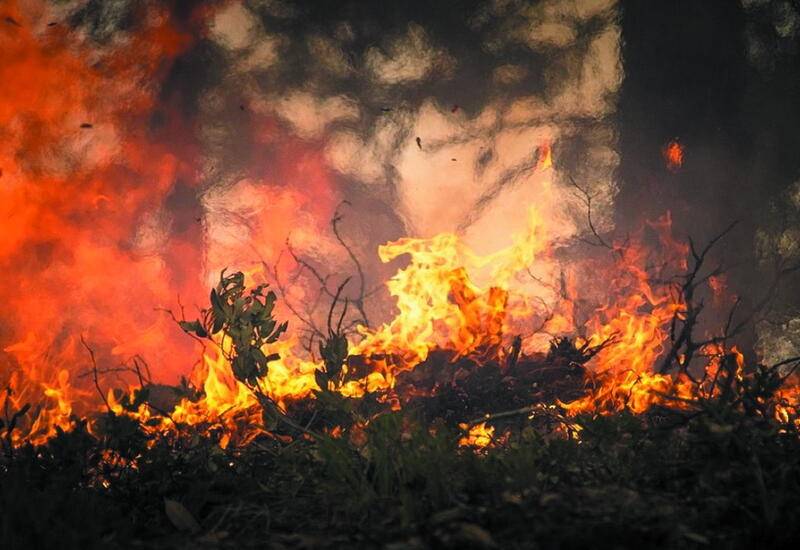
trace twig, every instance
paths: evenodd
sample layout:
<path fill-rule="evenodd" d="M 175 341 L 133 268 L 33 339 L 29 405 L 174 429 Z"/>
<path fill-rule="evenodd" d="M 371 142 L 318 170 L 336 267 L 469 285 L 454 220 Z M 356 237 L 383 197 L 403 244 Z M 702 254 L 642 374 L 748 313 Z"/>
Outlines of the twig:
<path fill-rule="evenodd" d="M 525 415 L 536 412 L 543 413 L 547 413 L 548 417 L 553 418 L 566 425 L 570 424 L 567 420 L 559 414 L 555 414 L 541 403 L 521 408 L 490 414 L 488 413 L 481 417 L 473 419 L 466 424 L 466 432 L 470 428 L 482 423 L 489 422 L 500 419 L 508 418 Z"/>
<path fill-rule="evenodd" d="M 364 272 L 360 262 L 348 244 L 344 240 L 340 234 L 338 224 L 344 216 L 339 213 L 339 208 L 343 205 L 353 206 L 349 201 L 343 200 L 337 207 L 331 222 L 331 226 L 334 234 L 337 240 L 346 251 L 357 271 L 359 278 L 359 291 L 358 298 L 352 300 L 362 319 L 365 326 L 369 327 L 369 321 L 366 313 L 364 309 L 364 302 L 366 287 Z"/>
<path fill-rule="evenodd" d="M 506 366 L 507 370 L 513 369 L 516 365 L 518 361 L 521 351 L 522 339 L 520 335 L 516 335 L 513 340 L 511 349 L 508 358 Z"/>
<path fill-rule="evenodd" d="M 738 301 L 734 305 L 729 313 L 725 331 L 722 336 L 712 338 L 699 342 L 693 340 L 693 333 L 699 317 L 704 308 L 704 301 L 695 302 L 695 293 L 699 285 L 705 282 L 711 275 L 701 277 L 700 273 L 705 263 L 708 254 L 712 248 L 736 226 L 736 220 L 708 242 L 699 253 L 691 236 L 688 240 L 693 262 L 692 268 L 683 276 L 683 282 L 678 288 L 678 297 L 685 306 L 684 310 L 676 312 L 670 323 L 670 339 L 672 344 L 657 370 L 658 374 L 665 374 L 673 365 L 683 351 L 683 360 L 679 362 L 679 370 L 692 378 L 687 371 L 696 351 L 706 346 L 717 343 L 723 343 L 737 334 L 747 323 L 749 319 L 744 321 L 732 329 L 730 327 L 733 317 L 738 306 Z M 722 273 L 722 268 L 718 266 L 711 273 L 716 274 Z M 680 332 L 676 331 L 680 322 Z"/>
<path fill-rule="evenodd" d="M 281 280 L 278 267 L 281 257 L 280 253 L 278 259 L 272 268 L 273 276 L 277 287 L 286 306 L 303 324 L 307 326 L 309 330 L 312 334 L 320 337 L 324 337 L 323 332 L 315 325 L 311 319 L 303 316 L 291 302 L 288 297 L 288 294 L 285 286 Z M 297 263 L 302 266 L 306 266 L 316 277 L 320 277 L 312 267 L 305 263 L 296 256 L 292 250 L 287 239 L 287 248 Z M 325 281 L 320 278 L 320 291 L 328 294 Z M 266 264 L 262 259 L 262 265 L 267 268 Z"/>
<path fill-rule="evenodd" d="M 350 281 L 350 277 L 348 277 L 339 285 L 333 298 L 329 310 L 327 320 L 327 326 L 329 335 L 338 335 L 340 331 L 342 322 L 345 314 L 346 314 L 348 302 L 345 299 L 345 304 L 343 308 L 338 322 L 336 331 L 333 330 L 332 323 L 332 318 L 336 305 L 340 299 L 341 293 L 346 285 Z"/>
<path fill-rule="evenodd" d="M 649 390 L 654 394 L 659 396 L 665 399 L 672 401 L 680 402 L 696 406 L 700 405 L 700 401 L 685 398 L 672 395 L 661 392 L 657 390 Z"/>
<path fill-rule="evenodd" d="M 5 402 L 5 420 L 6 427 L 5 440 L 6 454 L 9 460 L 13 458 L 13 432 L 16 427 L 18 420 L 26 414 L 30 408 L 30 403 L 26 403 L 22 408 L 16 411 L 9 418 L 9 408 L 10 396 L 12 393 L 11 387 L 6 387 L 7 398 Z"/>
<path fill-rule="evenodd" d="M 93 380 L 98 393 L 105 405 L 109 413 L 112 413 L 112 410 L 99 384 L 98 371 L 95 355 L 94 351 L 91 348 L 86 342 L 82 334 L 80 340 L 82 344 L 86 349 L 90 356 L 92 364 Z"/>
<path fill-rule="evenodd" d="M 180 321 L 185 321 L 184 310 L 183 306 L 180 302 L 180 298 L 178 296 L 178 302 L 181 312 L 181 319 L 178 319 L 172 310 L 164 308 L 154 308 L 154 311 L 158 311 L 162 312 L 167 313 L 176 324 L 180 326 Z M 202 339 L 192 332 L 182 331 L 196 341 L 202 346 L 203 354 L 207 348 L 205 340 Z"/>
<path fill-rule="evenodd" d="M 568 178 L 571 184 L 581 193 L 583 201 L 587 208 L 587 222 L 590 230 L 598 242 L 593 242 L 583 239 L 578 239 L 587 244 L 595 246 L 601 246 L 613 251 L 614 249 L 598 232 L 594 224 L 592 216 L 592 203 L 593 197 L 588 191 L 579 185 L 570 174 Z"/>
<path fill-rule="evenodd" d="M 467 423 L 467 427 L 469 428 L 482 423 L 504 418 L 523 415 L 526 415 L 540 408 L 539 404 L 492 414 L 488 414 L 488 413 L 481 417 L 472 420 Z"/>
<path fill-rule="evenodd" d="M 307 427 L 305 427 L 296 422 L 283 412 L 274 401 L 272 398 L 271 398 L 259 388 L 254 392 L 259 402 L 270 411 L 276 419 L 280 420 L 288 426 L 300 432 L 308 435 L 316 439 L 323 439 L 325 436 Z"/>

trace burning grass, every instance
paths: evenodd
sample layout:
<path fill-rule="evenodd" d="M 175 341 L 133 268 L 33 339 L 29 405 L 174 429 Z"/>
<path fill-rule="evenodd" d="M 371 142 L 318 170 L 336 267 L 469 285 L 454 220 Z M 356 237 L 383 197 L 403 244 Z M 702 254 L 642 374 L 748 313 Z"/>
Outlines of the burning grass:
<path fill-rule="evenodd" d="M 753 316 L 738 317 L 740 301 L 719 296 L 721 268 L 706 268 L 713 241 L 703 248 L 672 240 L 667 217 L 648 226 L 658 244 L 648 247 L 634 240 L 612 244 L 595 233 L 598 252 L 574 272 L 531 271 L 530 265 L 556 266 L 557 249 L 545 240 L 533 212 L 529 232 L 506 249 L 483 258 L 471 252 L 453 235 L 397 241 L 381 249 L 384 258 L 408 254 L 411 260 L 388 284 L 399 310 L 394 320 L 373 329 L 347 330 L 349 298 L 342 298 L 346 280 L 333 291 L 324 329 L 312 332 L 307 359 L 295 352 L 299 341 L 275 315 L 278 296 L 265 284 L 248 284 L 253 275 L 223 272 L 199 318 L 172 315 L 177 325 L 205 346 L 203 361 L 191 379 L 173 387 L 154 382 L 140 361 L 125 368 L 135 379 L 130 388 L 105 388 L 104 370 L 85 340 L 96 399 L 65 375 L 41 385 L 45 398 L 33 401 L 35 385 L 13 378 L 2 397 L 3 547 L 99 546 L 364 547 L 413 548 L 613 547 L 639 545 L 662 547 L 780 545 L 796 537 L 800 506 L 797 358 L 771 366 L 749 364 L 736 347 L 736 336 Z M 701 328 L 706 297 L 729 307 L 719 330 Z M 603 301 L 588 306 L 575 289 L 584 290 Z M 514 286 L 523 272 L 535 288 Z"/>

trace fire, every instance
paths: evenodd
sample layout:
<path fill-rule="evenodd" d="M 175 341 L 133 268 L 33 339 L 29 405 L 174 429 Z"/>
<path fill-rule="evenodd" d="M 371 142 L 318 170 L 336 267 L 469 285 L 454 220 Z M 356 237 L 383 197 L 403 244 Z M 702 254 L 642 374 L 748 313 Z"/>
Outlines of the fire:
<path fill-rule="evenodd" d="M 604 414 L 625 409 L 642 414 L 655 404 L 683 407 L 694 398 L 715 396 L 720 391 L 719 376 L 741 379 L 744 361 L 741 352 L 718 345 L 707 345 L 700 351 L 705 360 L 700 384 L 690 380 L 687 374 L 664 374 L 657 372 L 658 361 L 668 350 L 671 322 L 685 314 L 686 306 L 673 284 L 658 283 L 686 270 L 688 246 L 671 238 L 671 220 L 668 215 L 647 225 L 658 241 L 655 246 L 645 246 L 642 234 L 614 245 L 606 257 L 583 258 L 567 273 L 554 260 L 558 243 L 550 237 L 534 207 L 529 209 L 527 231 L 514 237 L 512 245 L 486 255 L 475 254 L 457 234 L 447 233 L 428 239 L 405 238 L 380 246 L 378 253 L 384 262 L 406 255 L 409 262 L 385 284 L 396 305 L 395 318 L 372 330 L 361 326 L 348 343 L 350 356 L 362 357 L 369 368 L 357 377 L 353 372 L 338 389 L 344 396 L 355 397 L 379 390 L 399 408 L 405 397 L 391 395 L 398 375 L 424 362 L 433 349 L 453 351 L 452 359 L 469 356 L 480 360 L 507 357 L 511 339 L 523 326 L 538 326 L 519 341 L 524 353 L 542 353 L 550 337 L 580 333 L 575 345 L 599 350 L 587 366 L 585 396 L 559 404 L 568 416 L 586 412 Z M 266 432 L 261 426 L 258 401 L 251 389 L 234 377 L 228 359 L 231 355 L 232 339 L 222 332 L 204 352 L 191 380 L 200 393 L 194 398 L 184 397 L 168 411 L 158 410 L 144 402 L 131 409 L 137 389 L 125 396 L 108 389 L 103 402 L 113 413 L 136 416 L 153 434 L 183 425 L 222 426 L 221 446 L 241 445 Z M 38 444 L 71 425 L 76 411 L 85 414 L 92 401 L 90 392 L 73 387 L 69 369 L 46 364 L 42 359 L 25 364 L 24 375 L 15 370 L 0 403 L 8 415 L 43 395 L 31 421 L 14 434 L 16 445 L 24 438 Z M 284 411 L 292 401 L 312 397 L 319 388 L 315 374 L 324 365 L 320 359 L 303 358 L 297 334 L 262 347 L 262 353 L 279 355 L 259 384 L 266 396 Z M 471 426 L 460 442 L 462 446 L 485 447 L 503 439 L 485 422 Z M 39 341 L 31 334 L 23 341 L 6 349 L 20 358 L 33 356 Z M 797 402 L 796 393 L 786 392 L 774 416 L 785 420 Z M 725 288 L 721 278 L 707 282 L 712 293 L 717 296 Z M 246 276 L 251 282 L 264 278 L 256 269 Z M 531 268 L 537 271 L 552 279 L 548 282 L 532 275 Z M 341 426 L 330 433 L 342 435 Z"/>
<path fill-rule="evenodd" d="M 409 367 L 426 358 L 432 348 L 456 350 L 459 354 L 468 354 L 482 348 L 499 346 L 509 318 L 523 316 L 531 311 L 523 297 L 509 294 L 509 284 L 515 275 L 533 262 L 538 254 L 546 250 L 547 244 L 543 237 L 541 223 L 533 208 L 529 212 L 528 230 L 509 247 L 486 256 L 477 255 L 467 248 L 457 235 L 449 233 L 439 235 L 431 239 L 404 239 L 382 246 L 378 251 L 384 263 L 404 254 L 410 255 L 410 263 L 387 282 L 389 293 L 396 298 L 397 316 L 374 331 L 362 331 L 365 340 L 354 345 L 353 354 L 374 355 L 390 354 L 398 356 Z M 470 280 L 470 271 L 476 271 L 489 268 L 491 285 L 481 289 Z"/>
<path fill-rule="evenodd" d="M 789 424 L 794 418 L 794 427 L 800 430 L 800 420 L 798 420 L 798 413 L 800 413 L 800 377 L 796 373 L 791 375 L 784 388 L 778 390 L 777 395 L 778 400 L 774 412 L 774 418 L 784 424 Z"/>
<path fill-rule="evenodd" d="M 456 235 L 447 233 L 428 239 L 402 239 L 382 246 L 378 253 L 384 262 L 406 254 L 410 262 L 386 283 L 397 309 L 394 319 L 372 330 L 363 327 L 349 340 L 350 355 L 364 357 L 370 370 L 358 378 L 351 376 L 338 390 L 345 396 L 358 397 L 369 391 L 392 392 L 398 373 L 413 369 L 435 349 L 451 350 L 455 357 L 504 357 L 513 332 L 536 318 L 539 328 L 526 336 L 520 346 L 528 353 L 543 352 L 541 335 L 582 334 L 575 344 L 599 349 L 588 366 L 586 396 L 560 405 L 569 416 L 584 412 L 607 413 L 626 408 L 638 414 L 658 403 L 681 407 L 686 400 L 713 395 L 720 388 L 691 382 L 683 375 L 659 374 L 655 368 L 667 349 L 671 322 L 687 308 L 670 284 L 654 284 L 653 264 L 679 271 L 686 268 L 687 246 L 670 238 L 671 220 L 666 216 L 649 224 L 660 244 L 648 249 L 639 238 L 614 246 L 604 264 L 599 259 L 587 260 L 568 276 L 560 272 L 559 282 L 534 288 L 559 288 L 548 295 L 531 295 L 524 282 L 534 264 L 552 265 L 555 242 L 551 242 L 534 208 L 530 208 L 527 232 L 514 238 L 511 246 L 487 255 L 477 255 Z M 231 341 L 224 333 L 203 353 L 202 362 L 192 375 L 193 384 L 200 390 L 198 398 L 183 397 L 171 411 L 157 411 L 143 402 L 133 411 L 122 402 L 119 395 L 108 389 L 104 402 L 114 413 L 135 415 L 155 432 L 183 425 L 223 426 L 222 446 L 244 444 L 265 430 L 259 427 L 259 402 L 250 389 L 233 376 L 229 362 Z M 267 396 L 284 410 L 291 401 L 311 397 L 319 389 L 314 373 L 323 366 L 320 360 L 301 358 L 297 336 L 290 336 L 262 349 L 263 354 L 279 354 L 261 383 Z M 39 443 L 71 425 L 75 404 L 91 401 L 72 387 L 68 369 L 62 369 L 37 384 L 44 397 L 32 423 L 19 433 Z M 742 376 L 743 356 L 735 349 L 729 350 L 717 345 L 701 350 L 706 359 L 704 381 L 717 380 L 729 357 L 735 358 L 735 376 Z M 22 383 L 16 371 L 9 387 L 22 387 L 20 393 L 6 391 L 0 404 L 10 412 L 33 400 L 37 385 Z M 483 447 L 496 440 L 494 428 L 483 423 L 472 426 L 460 444 Z M 13 345 L 9 351 L 22 355 L 37 342 L 32 335 L 26 344 Z M 787 394 L 775 417 L 784 418 L 795 397 Z M 581 288 L 598 302 L 588 307 L 578 299 Z M 25 373 L 28 381 L 39 375 L 34 362 Z M 159 423 L 149 421 L 166 414 Z M 133 402 L 134 390 L 126 401 Z"/>
<path fill-rule="evenodd" d="M 4 54 L 0 69 L 0 170 L 0 215 L 4 221 L 0 239 L 0 263 L 6 278 L 0 294 L 4 306 L 0 318 L 0 384 L 5 390 L 0 398 L 0 407 L 12 413 L 27 402 L 33 404 L 24 427 L 36 443 L 71 425 L 70 416 L 86 414 L 96 403 L 77 374 L 90 368 L 89 356 L 79 341 L 83 333 L 96 349 L 102 362 L 122 363 L 141 352 L 169 378 L 178 376 L 171 356 L 192 353 L 193 348 L 154 307 L 173 301 L 176 291 L 190 297 L 202 287 L 185 274 L 201 257 L 187 243 L 193 238 L 188 232 L 156 253 L 152 244 L 159 234 L 159 210 L 181 179 L 187 187 L 195 181 L 193 148 L 175 135 L 180 122 L 167 117 L 158 136 L 147 132 L 156 100 L 153 84 L 167 65 L 191 43 L 188 37 L 171 21 L 167 12 L 153 4 L 141 10 L 142 31 L 100 49 L 78 39 L 65 25 L 47 26 L 50 15 L 44 2 L 4 2 L 1 13 L 19 23 L 0 25 L 0 49 Z"/>
<path fill-rule="evenodd" d="M 553 166 L 551 148 L 550 144 L 546 142 L 538 148 L 538 154 L 539 156 L 537 164 L 537 169 L 542 170 L 554 167 Z"/>
<path fill-rule="evenodd" d="M 683 159 L 683 147 L 676 138 L 666 144 L 663 149 L 663 155 L 665 159 L 668 170 L 674 172 L 678 170 L 682 167 Z"/>
<path fill-rule="evenodd" d="M 468 428 L 468 434 L 459 440 L 459 446 L 484 448 L 493 444 L 495 430 L 494 426 L 487 426 L 485 421 L 483 422 L 469 427 L 465 424 L 461 424 L 461 428 L 465 430 Z"/>
<path fill-rule="evenodd" d="M 552 246 L 534 209 L 530 210 L 528 232 L 517 237 L 511 246 L 486 256 L 475 255 L 455 234 L 443 234 L 431 239 L 404 239 L 382 246 L 378 253 L 385 262 L 403 254 L 410 256 L 409 264 L 386 283 L 396 301 L 397 313 L 393 320 L 373 330 L 360 329 L 361 340 L 350 341 L 350 354 L 367 358 L 373 370 L 364 379 L 351 381 L 340 390 L 346 395 L 357 396 L 366 391 L 391 390 L 397 374 L 424 361 L 432 349 L 452 349 L 457 355 L 501 354 L 514 320 L 530 318 L 539 312 L 533 299 L 512 286 L 521 271 L 538 261 L 548 262 Z M 653 372 L 658 359 L 664 353 L 671 320 L 684 308 L 671 287 L 651 285 L 647 265 L 653 263 L 653 251 L 634 243 L 614 250 L 614 266 L 607 271 L 610 301 L 596 306 L 582 326 L 575 325 L 576 279 L 570 278 L 558 300 L 550 304 L 552 314 L 545 328 L 563 333 L 584 331 L 586 344 L 596 346 L 611 342 L 596 355 L 590 374 L 590 386 L 585 398 L 561 405 L 571 414 L 588 411 L 612 412 L 626 407 L 638 414 L 671 396 L 691 398 L 686 381 Z M 206 398 L 192 407 L 197 417 L 186 416 L 189 422 L 224 411 L 247 409 L 257 404 L 244 386 L 233 379 L 222 353 L 213 358 L 206 355 L 202 377 Z M 289 340 L 280 345 L 281 360 L 271 369 L 265 383 L 270 395 L 279 404 L 309 395 L 317 388 L 313 374 L 320 363 L 299 360 L 293 352 L 294 341 Z M 670 238 L 671 220 L 667 216 L 650 224 L 662 243 L 659 258 L 673 264 L 676 269 L 685 268 L 686 246 Z M 470 445 L 491 436 L 492 427 L 473 426 Z M 487 267 L 489 284 L 479 287 L 472 278 Z M 536 334 L 527 338 L 525 349 L 537 351 Z M 588 266 L 593 277 L 600 273 L 598 266 Z M 714 350 L 718 358 L 724 351 Z"/>
<path fill-rule="evenodd" d="M 220 334 L 201 351 L 162 310 L 177 296 L 194 305 L 204 293 L 203 264 L 220 265 L 230 258 L 217 250 L 204 256 L 203 239 L 217 239 L 227 251 L 236 239 L 218 228 L 207 228 L 199 192 L 199 147 L 182 132 L 190 122 L 163 108 L 156 87 L 165 70 L 192 43 L 187 30 L 155 2 L 142 7 L 141 30 L 101 48 L 76 39 L 64 27 L 46 27 L 45 6 L 33 0 L 4 7 L 4 15 L 21 24 L 0 26 L 0 82 L 0 218 L 0 266 L 4 272 L 0 340 L 0 409 L 13 444 L 43 443 L 81 418 L 106 410 L 139 418 L 152 434 L 186 425 L 223 427 L 220 445 L 242 445 L 262 433 L 258 398 L 231 373 L 231 338 Z M 345 364 L 345 379 L 337 391 L 348 398 L 383 391 L 383 399 L 400 408 L 407 396 L 394 395 L 398 375 L 418 367 L 435 349 L 452 352 L 451 357 L 506 364 L 518 339 L 516 354 L 545 354 L 551 338 L 574 336 L 577 346 L 599 350 L 586 365 L 585 395 L 559 405 L 570 415 L 630 410 L 638 414 L 659 403 L 679 407 L 689 400 L 716 394 L 720 375 L 742 377 L 743 355 L 735 348 L 709 344 L 700 351 L 705 363 L 699 366 L 700 385 L 689 380 L 689 364 L 682 374 L 659 373 L 658 365 L 670 346 L 671 322 L 686 315 L 687 305 L 669 281 L 686 269 L 689 249 L 672 238 L 669 215 L 648 224 L 658 243 L 647 246 L 642 235 L 612 245 L 604 256 L 573 252 L 532 206 L 526 229 L 502 249 L 478 255 L 458 233 L 444 233 L 428 238 L 402 238 L 378 247 L 378 257 L 385 263 L 402 257 L 408 263 L 385 283 L 395 307 L 394 317 L 374 328 L 360 327 L 348 339 L 349 354 L 367 364 L 365 373 Z M 278 161 L 264 169 L 308 188 L 268 188 L 243 180 L 224 197 L 245 204 L 269 204 L 269 212 L 255 212 L 280 227 L 254 226 L 243 241 L 272 260 L 286 241 L 282 231 L 296 223 L 305 208 L 316 221 L 331 215 L 336 194 L 316 147 L 296 138 L 276 146 Z M 296 400 L 314 397 L 323 360 L 302 351 L 298 332 L 262 348 L 264 355 L 279 354 L 260 383 L 265 395 L 284 411 Z M 200 356 L 190 380 L 197 395 L 176 397 L 163 411 L 137 393 L 189 370 L 178 358 Z M 493 425 L 473 424 L 460 444 L 483 447 L 498 441 Z M 800 402 L 796 390 L 782 390 L 775 417 L 786 422 Z M 278 142 L 277 123 L 264 115 L 253 131 L 254 142 Z M 663 155 L 671 172 L 682 167 L 684 147 L 675 139 L 664 146 Z M 545 141 L 536 151 L 537 170 L 553 169 L 551 144 Z M 724 303 L 727 284 L 723 276 L 712 276 L 707 283 L 716 303 Z M 164 204 L 182 203 L 185 196 L 196 199 L 195 209 L 168 211 Z M 272 281 L 264 269 L 247 271 L 248 283 Z M 202 202 L 221 202 L 214 190 L 204 190 Z M 329 433 L 343 435 L 341 426 Z"/>

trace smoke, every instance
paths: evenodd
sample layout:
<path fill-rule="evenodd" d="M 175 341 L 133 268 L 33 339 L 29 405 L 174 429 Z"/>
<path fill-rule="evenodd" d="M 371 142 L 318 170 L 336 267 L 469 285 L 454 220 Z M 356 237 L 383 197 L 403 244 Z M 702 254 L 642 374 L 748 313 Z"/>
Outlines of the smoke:
<path fill-rule="evenodd" d="M 86 353 L 78 344 L 84 334 L 105 360 L 113 356 L 117 362 L 141 353 L 168 375 L 177 371 L 173 355 L 185 355 L 192 349 L 170 329 L 169 320 L 153 310 L 174 300 L 175 293 L 193 291 L 191 270 L 201 257 L 192 246 L 193 234 L 186 221 L 192 214 L 179 196 L 192 197 L 195 184 L 193 145 L 176 114 L 164 114 L 158 132 L 151 129 L 151 118 L 158 108 L 156 96 L 164 65 L 191 45 L 191 37 L 170 24 L 168 13 L 156 8 L 140 10 L 141 22 L 133 28 L 121 25 L 128 12 L 121 3 L 105 5 L 99 12 L 87 11 L 89 4 L 53 5 L 33 1 L 3 6 L 0 48 L 4 53 L 0 74 L 4 84 L 0 93 L 0 213 L 4 221 L 0 239 L 0 264 L 3 274 L 0 340 L 5 351 L 0 360 L 3 383 L 20 372 L 34 379 L 52 380 L 60 368 L 75 370 L 86 367 Z"/>
<path fill-rule="evenodd" d="M 622 77 L 619 14 L 614 0 L 466 2 L 454 7 L 418 2 L 381 6 L 349 1 L 321 5 L 305 2 L 241 0 L 151 5 L 137 0 L 19 2 L 4 10 L 0 38 L 4 52 L 0 101 L 3 216 L 13 221 L 0 240 L 0 260 L 11 281 L 4 293 L 2 342 L 13 361 L 33 361 L 49 348 L 77 353 L 76 338 L 83 333 L 115 362 L 141 353 L 161 377 L 188 371 L 191 349 L 176 343 L 182 336 L 158 308 L 175 308 L 178 294 L 190 315 L 222 268 L 241 269 L 273 282 L 296 271 L 298 259 L 336 278 L 354 274 L 356 267 L 329 224 L 338 211 L 340 236 L 363 267 L 368 288 L 379 287 L 394 267 L 381 265 L 375 252 L 380 243 L 403 236 L 430 236 L 443 231 L 458 231 L 480 253 L 509 245 L 512 234 L 525 228 L 528 205 L 534 205 L 553 236 L 565 239 L 585 230 L 585 208 L 568 182 L 567 175 L 593 194 L 598 226 L 610 229 L 618 161 L 614 115 Z M 316 281 L 306 273 L 290 292 L 298 300 L 310 296 Z M 370 312 L 379 319 L 387 310 L 377 296 Z M 51 335 L 29 343 L 25 330 Z M 546 151 L 552 151 L 552 169 L 542 163 Z"/>
<path fill-rule="evenodd" d="M 750 178 L 761 196 L 761 204 L 756 216 L 754 246 L 759 263 L 758 280 L 770 279 L 774 265 L 792 265 L 800 262 L 800 167 L 796 153 L 796 137 L 800 114 L 796 101 L 800 79 L 796 57 L 800 41 L 800 5 L 781 0 L 742 0 L 747 18 L 744 31 L 745 50 L 752 77 L 747 99 L 752 115 L 749 145 L 758 152 L 750 166 Z M 800 282 L 796 276 L 789 275 L 778 290 L 776 299 L 767 319 L 758 325 L 758 347 L 765 362 L 772 363 L 800 354 L 800 306 L 796 298 Z"/>
<path fill-rule="evenodd" d="M 609 206 L 614 193 L 614 128 L 610 121 L 622 75 L 619 54 L 619 31 L 613 2 L 501 2 L 477 4 L 474 12 L 454 15 L 457 24 L 446 29 L 426 28 L 427 20 L 442 14 L 417 8 L 390 22 L 388 14 L 360 13 L 351 20 L 333 17 L 327 24 L 320 23 L 321 15 L 295 10 L 297 22 L 288 33 L 284 14 L 279 21 L 264 15 L 263 6 L 233 2 L 217 13 L 212 24 L 213 38 L 233 69 L 209 95 L 215 102 L 243 93 L 248 111 L 277 122 L 276 132 L 307 142 L 319 142 L 326 167 L 334 172 L 343 200 L 366 194 L 385 203 L 386 210 L 397 215 L 403 224 L 376 235 L 382 240 L 406 234 L 425 236 L 455 230 L 485 234 L 482 225 L 496 227 L 496 235 L 513 233 L 524 221 L 517 206 L 536 202 L 564 235 L 576 232 L 575 205 L 559 174 L 568 171 L 600 195 L 599 207 Z M 551 174 L 536 173 L 536 153 L 546 144 L 554 144 L 558 171 Z M 227 116 L 231 107 L 206 119 L 216 134 L 228 135 L 235 119 Z M 250 62 L 258 44 L 269 44 L 268 64 L 256 66 Z M 218 165 L 224 173 L 228 156 L 223 151 Z M 462 32 L 476 39 L 466 47 Z M 272 185 L 293 185 L 285 180 Z"/>

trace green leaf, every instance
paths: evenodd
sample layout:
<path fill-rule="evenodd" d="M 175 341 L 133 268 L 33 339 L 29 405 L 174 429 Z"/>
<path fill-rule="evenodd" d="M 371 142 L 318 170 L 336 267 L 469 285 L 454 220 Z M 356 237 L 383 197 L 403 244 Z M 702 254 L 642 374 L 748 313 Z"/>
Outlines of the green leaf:
<path fill-rule="evenodd" d="M 217 333 L 223 328 L 226 318 L 225 310 L 226 311 L 224 303 L 218 294 L 216 290 L 212 289 L 210 295 L 210 301 L 212 306 L 211 313 L 213 321 L 212 333 Z"/>
<path fill-rule="evenodd" d="M 198 337 L 203 338 L 207 338 L 208 334 L 205 329 L 199 321 L 196 320 L 191 322 L 187 321 L 179 321 L 179 325 L 185 332 L 190 333 L 195 333 Z"/>
<path fill-rule="evenodd" d="M 267 337 L 272 334 L 275 329 L 276 325 L 276 320 L 269 320 L 262 323 L 259 329 L 261 335 Z"/>
<path fill-rule="evenodd" d="M 258 319 L 269 318 L 269 313 L 265 314 L 264 306 L 260 301 L 256 300 L 252 300 L 248 305 L 249 305 L 248 313 L 252 319 Z"/>
<path fill-rule="evenodd" d="M 337 358 L 343 361 L 347 357 L 348 351 L 348 344 L 346 338 L 342 336 L 337 337 L 335 342 L 336 346 L 336 352 Z"/>
<path fill-rule="evenodd" d="M 266 339 L 266 343 L 273 343 L 279 339 L 282 333 L 286 331 L 288 326 L 288 322 L 285 322 L 278 326 L 278 328 Z"/>
<path fill-rule="evenodd" d="M 315 380 L 317 384 L 321 390 L 328 390 L 329 379 L 327 373 L 319 369 L 314 372 Z"/>
<path fill-rule="evenodd" d="M 231 363 L 231 367 L 235 378 L 240 381 L 244 381 L 246 378 L 246 374 L 243 362 L 239 356 L 234 357 Z"/>
<path fill-rule="evenodd" d="M 256 347 L 251 347 L 251 355 L 256 363 L 263 364 L 267 362 L 265 354 L 261 350 L 260 348 Z"/>
<path fill-rule="evenodd" d="M 222 310 L 224 305 L 224 304 L 218 293 L 216 289 L 212 289 L 210 292 L 210 301 L 212 308 Z"/>

